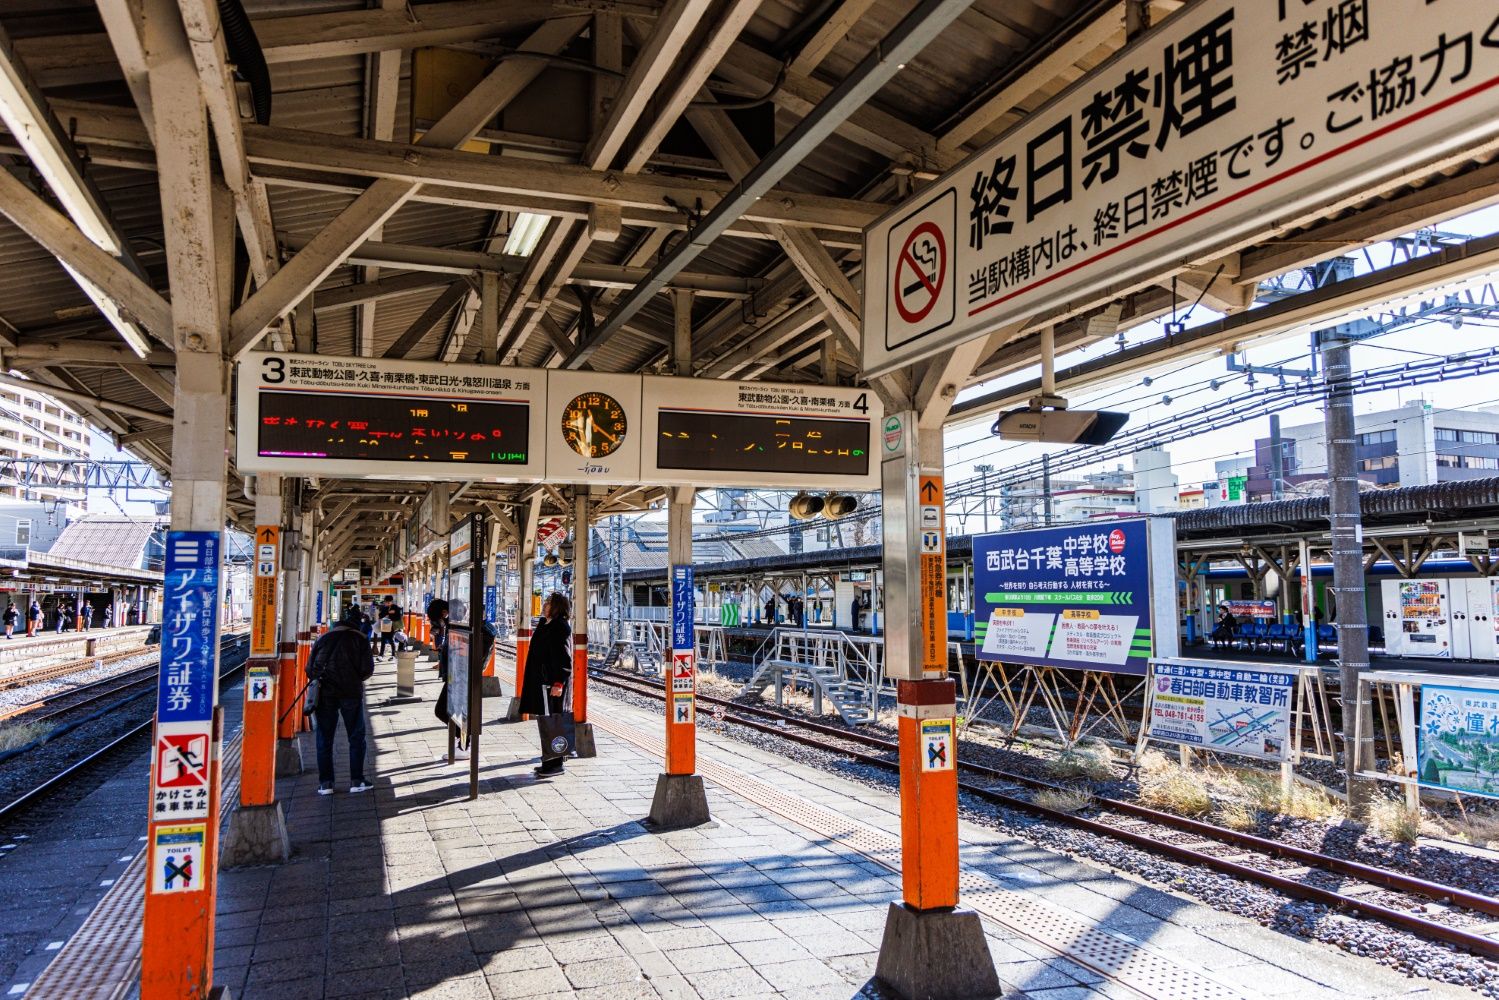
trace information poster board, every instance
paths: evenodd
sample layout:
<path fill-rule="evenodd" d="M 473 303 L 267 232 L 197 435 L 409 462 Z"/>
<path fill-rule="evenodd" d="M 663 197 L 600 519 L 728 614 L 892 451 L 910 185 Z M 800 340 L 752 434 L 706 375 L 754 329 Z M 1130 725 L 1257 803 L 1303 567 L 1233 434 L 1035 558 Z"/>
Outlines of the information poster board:
<path fill-rule="evenodd" d="M 1155 661 L 1151 697 L 1150 738 L 1211 750 L 1281 761 L 1290 759 L 1291 712 L 1296 673 L 1179 662 Z"/>
<path fill-rule="evenodd" d="M 1174 524 L 1164 518 L 1077 523 L 1058 527 L 977 535 L 973 539 L 977 657 L 1001 662 L 1145 675 L 1151 656 L 1176 656 L 1179 650 L 1175 608 Z"/>
<path fill-rule="evenodd" d="M 1278 616 L 1275 602 L 1270 600 L 1231 600 L 1224 602 L 1230 612 L 1240 623 L 1253 620 L 1268 621 L 1274 621 Z"/>
<path fill-rule="evenodd" d="M 1418 744 L 1419 783 L 1426 787 L 1443 788 L 1460 793 L 1499 798 L 1499 690 L 1491 688 L 1434 686 L 1422 684 Z"/>

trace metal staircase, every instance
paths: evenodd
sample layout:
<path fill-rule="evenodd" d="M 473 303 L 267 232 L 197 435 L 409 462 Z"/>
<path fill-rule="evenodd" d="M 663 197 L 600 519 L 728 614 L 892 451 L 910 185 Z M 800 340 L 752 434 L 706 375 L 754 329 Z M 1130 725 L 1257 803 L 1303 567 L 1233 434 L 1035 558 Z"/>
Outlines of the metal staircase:
<path fill-rule="evenodd" d="M 824 710 L 824 700 L 831 701 L 844 723 L 853 727 L 877 719 L 881 676 L 880 647 L 878 643 L 854 639 L 844 632 L 829 630 L 807 631 L 778 627 L 757 654 L 755 671 L 742 690 L 742 694 L 762 694 L 766 687 L 775 686 L 777 706 L 783 703 L 785 684 L 805 681 L 812 694 L 814 711 L 819 714 Z"/>

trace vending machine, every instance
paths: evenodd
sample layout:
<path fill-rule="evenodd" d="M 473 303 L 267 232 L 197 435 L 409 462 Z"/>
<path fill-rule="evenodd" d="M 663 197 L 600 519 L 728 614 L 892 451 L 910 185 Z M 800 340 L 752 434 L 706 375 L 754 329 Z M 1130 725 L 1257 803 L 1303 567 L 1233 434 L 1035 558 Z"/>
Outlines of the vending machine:
<path fill-rule="evenodd" d="M 1449 658 L 1454 657 L 1451 584 L 1461 585 L 1466 581 L 1435 579 L 1407 580 L 1382 580 L 1386 652 L 1393 656 Z"/>
<path fill-rule="evenodd" d="M 1499 659 L 1499 640 L 1495 637 L 1499 621 L 1496 617 L 1496 599 L 1499 595 L 1499 581 L 1492 578 L 1461 578 L 1448 581 L 1452 596 L 1453 656 L 1460 659 L 1489 660 Z"/>

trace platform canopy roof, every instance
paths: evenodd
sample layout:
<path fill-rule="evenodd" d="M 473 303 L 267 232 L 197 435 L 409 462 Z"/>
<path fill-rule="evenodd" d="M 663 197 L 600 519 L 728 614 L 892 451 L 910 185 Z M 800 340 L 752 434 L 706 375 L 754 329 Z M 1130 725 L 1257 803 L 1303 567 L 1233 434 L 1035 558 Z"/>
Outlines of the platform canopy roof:
<path fill-rule="evenodd" d="M 9 369 L 50 386 L 141 459 L 170 470 L 175 353 L 169 311 L 194 289 L 169 287 L 169 225 L 205 232 L 203 219 L 162 216 L 176 204 L 164 148 L 213 158 L 232 263 L 222 255 L 232 314 L 221 346 L 232 356 L 250 349 L 626 371 L 688 371 L 699 376 L 846 384 L 860 382 L 861 230 L 1124 47 L 1128 36 L 1192 6 L 1177 0 L 380 0 L 12 0 L 0 6 L 0 157 L 0 355 Z M 1481 148 L 1429 175 L 1408 176 L 1216 261 L 1163 262 L 1160 273 L 872 382 L 888 406 L 917 406 L 983 380 L 1025 374 L 1037 362 L 1040 330 L 1053 327 L 1059 351 L 1113 337 L 1119 328 L 1201 300 L 1230 314 L 1248 309 L 1259 281 L 1499 197 L 1499 168 Z M 361 559 L 407 515 L 419 485 L 318 481 L 315 496 L 364 513 L 342 555 Z M 712 240 L 695 247 L 695 230 L 773 158 L 777 168 L 769 193 L 738 206 Z M 540 489 L 551 511 L 566 499 L 557 488 L 479 483 L 456 502 L 502 511 Z M 199 86 L 210 127 L 194 147 L 180 97 L 172 82 Z M 659 490 L 631 488 L 600 497 L 599 514 L 648 502 Z M 242 5 L 253 34 L 219 22 Z M 908 59 L 882 60 L 902 39 L 918 43 Z M 230 508 L 243 523 L 252 506 L 237 489 Z"/>

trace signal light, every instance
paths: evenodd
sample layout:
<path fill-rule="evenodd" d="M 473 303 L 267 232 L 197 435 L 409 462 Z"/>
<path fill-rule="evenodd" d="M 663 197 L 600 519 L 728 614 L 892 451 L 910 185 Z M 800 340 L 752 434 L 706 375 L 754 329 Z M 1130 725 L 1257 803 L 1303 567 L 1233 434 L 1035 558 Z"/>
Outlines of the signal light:
<path fill-rule="evenodd" d="M 788 512 L 791 518 L 797 520 L 808 520 L 813 518 L 824 511 L 824 499 L 801 491 L 788 503 Z"/>
<path fill-rule="evenodd" d="M 848 495 L 838 495 L 830 494 L 824 499 L 823 516 L 832 519 L 838 519 L 853 513 L 857 508 L 858 504 L 855 497 Z"/>

